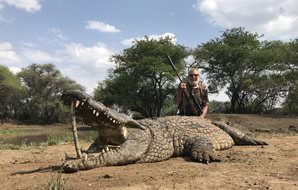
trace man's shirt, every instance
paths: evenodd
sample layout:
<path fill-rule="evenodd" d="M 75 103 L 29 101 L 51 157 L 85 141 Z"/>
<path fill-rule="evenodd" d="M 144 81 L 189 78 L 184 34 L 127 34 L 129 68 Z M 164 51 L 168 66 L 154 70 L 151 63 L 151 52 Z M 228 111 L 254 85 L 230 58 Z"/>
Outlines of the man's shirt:
<path fill-rule="evenodd" d="M 189 83 L 187 86 L 187 90 L 190 95 L 192 94 L 197 101 L 200 105 L 202 109 L 207 105 L 209 100 L 208 97 L 208 89 L 207 85 L 200 83 L 199 82 L 199 87 L 195 88 L 190 87 Z M 180 104 L 179 106 L 178 104 L 179 114 L 180 115 L 193 116 L 196 114 L 192 111 L 193 109 L 184 94 L 183 95 L 182 100 Z"/>

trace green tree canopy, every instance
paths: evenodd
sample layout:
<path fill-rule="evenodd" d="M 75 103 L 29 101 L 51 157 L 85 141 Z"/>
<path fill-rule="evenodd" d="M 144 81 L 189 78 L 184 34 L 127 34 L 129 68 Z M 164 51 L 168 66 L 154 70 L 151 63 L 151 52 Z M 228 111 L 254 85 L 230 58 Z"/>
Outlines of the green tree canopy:
<path fill-rule="evenodd" d="M 124 50 L 121 54 L 113 56 L 113 60 L 116 64 L 116 68 L 110 71 L 109 76 L 106 80 L 98 84 L 95 94 L 95 98 L 106 104 L 111 105 L 115 104 L 127 110 L 137 111 L 147 117 L 156 117 L 160 116 L 161 110 L 167 98 L 173 98 L 173 95 L 176 88 L 176 77 L 167 60 L 167 55 L 169 55 L 176 64 L 179 71 L 183 71 L 183 59 L 189 54 L 184 47 L 180 45 L 173 44 L 169 38 L 166 38 L 157 40 L 146 37 L 145 39 L 136 41 L 133 46 Z"/>
<path fill-rule="evenodd" d="M 290 42 L 289 42 L 288 46 L 287 57 L 285 64 L 286 69 L 285 70 L 285 75 L 288 82 L 289 87 L 289 91 L 285 101 L 284 105 L 289 113 L 294 114 L 298 114 L 298 39 L 297 39 Z"/>
<path fill-rule="evenodd" d="M 23 103 L 22 110 L 20 110 L 20 114 L 22 114 L 23 119 L 29 120 L 33 122 L 44 123 L 49 123 L 58 122 L 64 115 L 64 108 L 60 99 L 60 95 L 66 90 L 74 89 L 78 89 L 83 90 L 83 87 L 67 77 L 63 77 L 61 73 L 51 64 L 45 64 L 41 65 L 37 64 L 33 64 L 22 70 L 19 75 L 26 90 L 26 94 Z"/>
<path fill-rule="evenodd" d="M 21 84 L 17 76 L 15 76 L 12 72 L 11 73 L 7 67 L 0 65 L 0 94 L 3 95 L 6 93 L 10 93 L 6 91 L 13 91 L 20 90 L 21 88 Z"/>
<path fill-rule="evenodd" d="M 11 117 L 12 115 L 15 111 L 15 106 L 14 106 L 17 100 L 16 96 L 17 97 L 20 94 L 22 89 L 20 81 L 18 77 L 16 76 L 11 72 L 10 72 L 8 68 L 1 65 L 0 66 L 0 119 Z"/>
<path fill-rule="evenodd" d="M 227 89 L 227 94 L 230 98 L 231 104 L 231 112 L 259 112 L 265 109 L 270 109 L 277 101 L 279 96 L 286 91 L 284 75 L 280 75 L 283 70 L 284 61 L 286 53 L 286 49 L 284 43 L 278 41 L 268 42 L 260 42 L 258 38 L 258 34 L 254 34 L 247 31 L 243 28 L 233 28 L 231 29 L 227 29 L 220 37 L 203 44 L 197 47 L 194 52 L 195 59 L 197 63 L 197 66 L 203 68 L 208 74 L 207 79 L 210 84 L 210 88 L 216 91 L 226 87 Z"/>

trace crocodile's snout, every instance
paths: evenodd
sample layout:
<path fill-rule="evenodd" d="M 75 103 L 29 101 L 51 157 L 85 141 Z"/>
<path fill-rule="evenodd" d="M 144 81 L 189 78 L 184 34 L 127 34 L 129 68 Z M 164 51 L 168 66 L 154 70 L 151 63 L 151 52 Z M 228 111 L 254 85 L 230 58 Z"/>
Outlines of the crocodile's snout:
<path fill-rule="evenodd" d="M 72 101 L 78 100 L 84 102 L 86 102 L 90 97 L 89 95 L 81 91 L 77 90 L 71 90 L 64 92 L 61 97 L 62 100 L 65 104 L 70 105 Z"/>
<path fill-rule="evenodd" d="M 135 127 L 143 129 L 146 129 L 138 123 L 138 122 L 124 114 L 120 113 L 117 112 L 107 107 L 103 104 L 99 102 L 93 100 L 92 97 L 85 93 L 81 91 L 77 90 L 72 90 L 64 93 L 61 97 L 65 104 L 70 105 L 72 101 L 73 102 L 75 103 L 75 110 L 81 112 L 85 117 L 86 115 L 93 121 L 99 123 L 103 125 L 106 124 L 110 126 L 111 127 L 121 128 L 122 126 L 129 127 Z"/>

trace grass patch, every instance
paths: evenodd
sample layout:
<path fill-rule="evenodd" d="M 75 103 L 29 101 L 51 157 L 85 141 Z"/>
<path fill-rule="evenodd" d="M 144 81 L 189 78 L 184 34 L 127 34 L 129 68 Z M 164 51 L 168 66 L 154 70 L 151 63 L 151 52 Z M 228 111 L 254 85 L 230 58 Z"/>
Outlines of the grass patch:
<path fill-rule="evenodd" d="M 32 129 L 16 128 L 14 129 L 8 129 L 0 130 L 0 135 L 13 135 L 26 134 L 30 134 L 36 131 L 33 129 Z"/>
<path fill-rule="evenodd" d="M 7 144 L 5 144 L 1 143 L 0 146 L 0 150 L 21 150 L 25 148 L 19 145 Z"/>
<path fill-rule="evenodd" d="M 47 141 L 47 145 L 50 146 L 57 145 L 63 142 L 70 142 L 74 139 L 73 138 L 71 134 L 66 134 L 64 135 L 49 135 Z"/>
<path fill-rule="evenodd" d="M 56 135 L 49 135 L 47 139 L 47 145 L 50 146 L 57 145 L 61 143 L 68 142 L 73 142 L 73 137 L 72 133 L 64 133 L 66 134 Z M 97 135 L 98 134 L 93 132 L 89 132 L 84 134 L 79 135 L 79 140 L 81 141 L 85 141 L 90 142 L 94 141 Z"/>
<path fill-rule="evenodd" d="M 52 176 L 49 182 L 48 183 L 48 190 L 65 190 L 65 183 L 64 179 L 63 179 L 61 174 L 60 174 L 56 176 Z"/>
<path fill-rule="evenodd" d="M 29 150 L 35 145 L 29 144 L 30 145 L 26 144 L 23 144 L 19 145 L 4 143 L 0 142 L 0 150 Z"/>

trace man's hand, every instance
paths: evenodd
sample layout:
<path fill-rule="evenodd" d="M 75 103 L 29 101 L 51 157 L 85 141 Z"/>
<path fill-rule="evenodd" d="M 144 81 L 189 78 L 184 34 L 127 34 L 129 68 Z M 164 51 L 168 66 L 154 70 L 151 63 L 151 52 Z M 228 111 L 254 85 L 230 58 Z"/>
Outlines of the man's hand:
<path fill-rule="evenodd" d="M 178 89 L 178 95 L 181 96 L 182 96 L 183 92 L 187 87 L 187 83 L 183 83 L 183 82 L 179 84 Z"/>
<path fill-rule="evenodd" d="M 201 113 L 200 118 L 205 118 L 206 115 L 208 111 L 208 104 L 204 106 L 202 110 L 202 115 Z"/>
<path fill-rule="evenodd" d="M 185 83 L 180 83 L 179 88 L 182 89 L 186 89 L 187 88 L 187 84 Z"/>
<path fill-rule="evenodd" d="M 180 105 L 181 101 L 182 101 L 182 97 L 183 91 L 187 88 L 187 84 L 182 82 L 182 83 L 179 84 L 176 94 L 176 104 L 179 105 Z"/>

